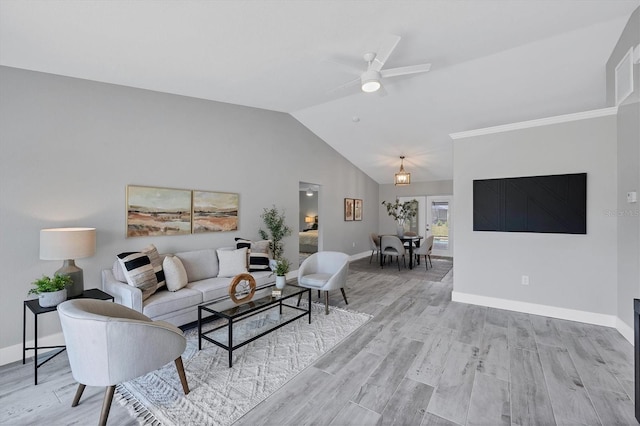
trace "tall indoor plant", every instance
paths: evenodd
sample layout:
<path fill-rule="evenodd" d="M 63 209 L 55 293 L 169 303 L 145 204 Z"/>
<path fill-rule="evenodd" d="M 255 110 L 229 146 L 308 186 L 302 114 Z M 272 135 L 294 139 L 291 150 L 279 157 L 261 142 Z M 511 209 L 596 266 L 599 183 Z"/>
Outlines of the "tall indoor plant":
<path fill-rule="evenodd" d="M 269 241 L 269 247 L 275 260 L 280 260 L 284 252 L 284 244 L 282 240 L 286 237 L 291 235 L 292 231 L 286 224 L 284 211 L 281 212 L 274 204 L 271 208 L 264 208 L 261 217 L 268 231 L 264 231 L 261 227 L 258 232 L 261 238 Z"/>
<path fill-rule="evenodd" d="M 386 207 L 388 215 L 394 218 L 397 223 L 397 233 L 400 238 L 404 235 L 404 225 L 406 220 L 416 216 L 418 209 L 418 201 L 415 199 L 401 203 L 397 197 L 394 203 L 382 201 L 382 205 Z"/>

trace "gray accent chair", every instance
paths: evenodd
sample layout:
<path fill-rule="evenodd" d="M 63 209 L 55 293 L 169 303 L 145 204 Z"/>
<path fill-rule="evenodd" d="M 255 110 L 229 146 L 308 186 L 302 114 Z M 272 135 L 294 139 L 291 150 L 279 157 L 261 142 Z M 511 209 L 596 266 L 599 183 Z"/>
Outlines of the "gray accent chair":
<path fill-rule="evenodd" d="M 425 267 L 428 271 L 427 258 L 432 268 L 431 257 L 433 245 L 434 237 L 435 236 L 431 235 L 426 238 L 424 243 L 420 245 L 421 246 L 414 250 L 414 255 L 418 261 L 421 255 L 425 257 Z"/>
<path fill-rule="evenodd" d="M 384 235 L 381 239 L 381 256 L 393 256 L 397 257 L 398 270 L 400 270 L 399 260 L 401 256 L 406 268 L 405 247 L 402 242 L 397 236 L 389 235 Z M 384 266 L 384 258 L 382 264 Z"/>
<path fill-rule="evenodd" d="M 325 292 L 325 314 L 329 313 L 328 303 L 330 290 L 340 289 L 345 302 L 348 306 L 348 303 L 344 289 L 347 280 L 349 265 L 349 255 L 340 252 L 326 251 L 322 251 L 313 254 L 304 260 L 298 270 L 298 285 L 302 287 L 309 288 L 318 291 L 319 298 L 321 290 Z M 300 304 L 300 296 L 297 303 Z"/>
<path fill-rule="evenodd" d="M 73 377 L 79 384 L 71 407 L 77 406 L 86 386 L 107 386 L 105 394 L 99 424 L 106 425 L 107 420 L 116 385 L 146 374 L 174 361 L 185 395 L 189 390 L 181 356 L 186 347 L 186 339 L 180 329 L 164 321 L 153 321 L 146 316 L 134 310 L 112 302 L 90 299 L 74 299 L 62 303 L 57 307 L 62 327 Z"/>

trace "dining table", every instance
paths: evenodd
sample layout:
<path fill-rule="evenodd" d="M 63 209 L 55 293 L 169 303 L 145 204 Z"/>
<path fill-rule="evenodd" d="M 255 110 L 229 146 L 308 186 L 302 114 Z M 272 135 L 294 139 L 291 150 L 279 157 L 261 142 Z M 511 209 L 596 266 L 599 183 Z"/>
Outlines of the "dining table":
<path fill-rule="evenodd" d="M 409 254 L 409 269 L 413 269 L 413 252 L 414 248 L 420 247 L 421 240 L 425 237 L 419 236 L 408 236 L 406 235 L 401 237 L 399 235 L 398 237 L 402 242 L 404 244 L 409 242 L 408 246 Z M 381 251 L 382 249 L 382 237 L 385 235 L 379 235 L 379 245 Z M 383 267 L 384 258 L 380 252 L 380 266 Z M 419 258 L 416 262 L 419 264 Z"/>

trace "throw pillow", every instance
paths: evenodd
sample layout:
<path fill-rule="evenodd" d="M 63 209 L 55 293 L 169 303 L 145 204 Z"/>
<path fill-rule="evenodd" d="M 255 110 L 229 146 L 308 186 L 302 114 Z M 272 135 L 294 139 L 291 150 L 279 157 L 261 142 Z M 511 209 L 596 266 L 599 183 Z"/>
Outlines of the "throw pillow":
<path fill-rule="evenodd" d="M 188 281 L 186 271 L 182 263 L 178 257 L 171 255 L 167 255 L 164 259 L 162 264 L 166 281 L 166 285 L 168 290 L 173 292 L 179 290 L 187 285 Z"/>
<path fill-rule="evenodd" d="M 151 296 L 155 292 L 157 285 L 157 278 L 149 257 L 143 253 L 137 252 L 126 252 L 117 255 L 117 256 L 127 280 L 128 284 L 140 289 L 144 300 Z"/>
<path fill-rule="evenodd" d="M 219 268 L 218 277 L 233 277 L 239 274 L 247 272 L 246 258 L 247 248 L 240 248 L 242 249 L 230 250 L 224 250 L 218 249 L 217 252 L 219 264 Z"/>
<path fill-rule="evenodd" d="M 142 249 L 141 252 L 147 255 L 149 258 L 153 267 L 158 283 L 156 289 L 159 289 L 166 284 L 165 281 L 165 276 L 163 270 L 163 263 L 158 252 L 157 248 L 151 243 L 150 245 Z"/>
<path fill-rule="evenodd" d="M 249 272 L 253 272 L 266 271 L 270 270 L 269 265 L 269 240 L 263 240 L 255 242 L 242 238 L 235 238 L 236 242 L 236 249 L 247 248 L 247 265 Z"/>

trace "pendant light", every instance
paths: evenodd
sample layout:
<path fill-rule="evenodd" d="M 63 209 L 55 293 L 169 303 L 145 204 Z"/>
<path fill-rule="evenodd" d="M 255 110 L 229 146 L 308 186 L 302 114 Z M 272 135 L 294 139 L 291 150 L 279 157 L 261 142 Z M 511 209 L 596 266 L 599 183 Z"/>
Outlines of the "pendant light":
<path fill-rule="evenodd" d="M 395 174 L 394 183 L 397 186 L 405 186 L 410 184 L 411 178 L 411 174 L 407 172 L 405 172 L 403 165 L 404 156 L 400 156 L 401 162 L 401 164 L 399 172 Z"/>

